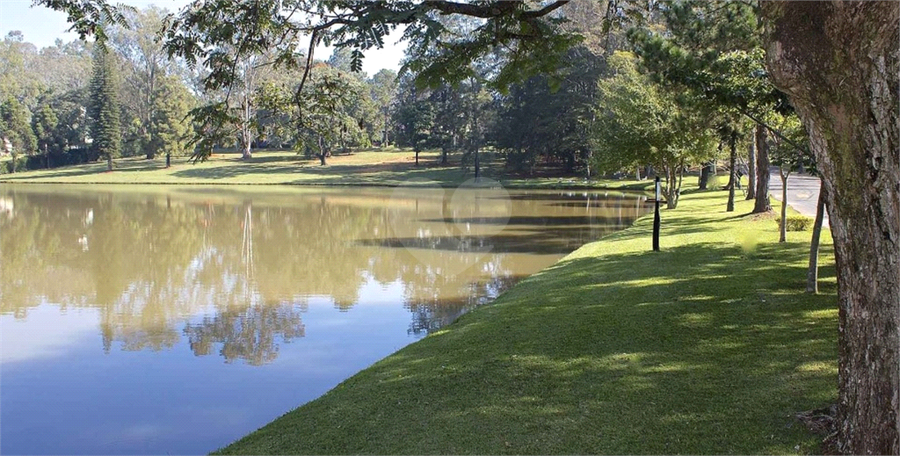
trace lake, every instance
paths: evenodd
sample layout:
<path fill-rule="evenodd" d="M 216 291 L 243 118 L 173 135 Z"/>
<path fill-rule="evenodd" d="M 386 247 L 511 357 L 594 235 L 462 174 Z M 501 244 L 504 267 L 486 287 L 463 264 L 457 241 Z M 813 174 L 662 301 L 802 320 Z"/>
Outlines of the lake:
<path fill-rule="evenodd" d="M 597 191 L 507 191 L 501 188 L 487 189 L 231 187 L 133 187 L 2 185 L 0 189 L 0 450 L 4 454 L 204 454 L 225 445 L 323 393 L 374 362 L 448 324 L 465 311 L 488 302 L 521 279 L 550 265 L 582 244 L 629 225 L 651 209 L 643 196 Z"/>

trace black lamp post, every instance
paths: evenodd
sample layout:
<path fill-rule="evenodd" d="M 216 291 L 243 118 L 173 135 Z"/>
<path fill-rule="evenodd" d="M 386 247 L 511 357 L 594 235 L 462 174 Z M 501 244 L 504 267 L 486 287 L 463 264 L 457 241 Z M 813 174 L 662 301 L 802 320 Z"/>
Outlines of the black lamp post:
<path fill-rule="evenodd" d="M 660 251 L 659 244 L 660 222 L 660 180 L 659 176 L 656 176 L 655 181 L 655 210 L 653 226 L 653 232 L 652 247 L 653 251 Z"/>

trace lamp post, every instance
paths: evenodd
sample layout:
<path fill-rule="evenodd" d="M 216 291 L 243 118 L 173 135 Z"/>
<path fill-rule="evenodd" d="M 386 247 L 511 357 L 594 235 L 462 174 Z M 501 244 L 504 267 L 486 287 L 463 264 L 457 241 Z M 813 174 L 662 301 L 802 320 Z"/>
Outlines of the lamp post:
<path fill-rule="evenodd" d="M 659 176 L 656 176 L 655 181 L 655 209 L 653 227 L 653 232 L 652 247 L 653 251 L 660 251 L 659 245 L 660 219 L 660 180 Z"/>

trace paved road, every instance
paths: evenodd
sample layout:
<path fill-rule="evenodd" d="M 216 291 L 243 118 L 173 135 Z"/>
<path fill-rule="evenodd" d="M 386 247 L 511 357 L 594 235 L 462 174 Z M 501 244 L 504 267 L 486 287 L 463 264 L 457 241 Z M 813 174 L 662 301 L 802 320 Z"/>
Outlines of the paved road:
<path fill-rule="evenodd" d="M 816 177 L 803 174 L 792 173 L 788 179 L 788 186 L 787 201 L 788 205 L 804 215 L 813 218 L 816 216 L 817 204 L 820 186 L 820 180 Z M 776 168 L 770 172 L 770 193 L 773 198 L 780 201 L 782 197 L 782 189 L 781 178 Z M 827 211 L 822 226 L 829 227 L 827 213 Z"/>

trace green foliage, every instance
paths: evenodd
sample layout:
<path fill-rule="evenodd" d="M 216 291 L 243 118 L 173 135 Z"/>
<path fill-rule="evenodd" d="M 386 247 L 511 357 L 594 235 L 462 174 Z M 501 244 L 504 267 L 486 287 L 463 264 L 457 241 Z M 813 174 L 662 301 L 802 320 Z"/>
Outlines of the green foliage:
<path fill-rule="evenodd" d="M 126 155 L 144 155 L 149 159 L 160 153 L 171 152 L 185 149 L 183 133 L 186 127 L 183 123 L 184 117 L 193 105 L 193 101 L 184 99 L 185 94 L 191 97 L 184 87 L 185 70 L 177 62 L 169 59 L 158 38 L 167 11 L 154 6 L 150 6 L 144 9 L 123 11 L 129 27 L 117 26 L 109 30 L 111 48 L 115 50 L 122 63 L 122 84 L 119 93 L 124 115 Z M 158 137 L 160 129 L 176 131 L 164 133 L 164 137 Z M 187 105 L 186 109 L 173 108 L 173 105 Z M 159 123 L 176 122 L 170 125 Z"/>
<path fill-rule="evenodd" d="M 812 225 L 814 221 L 812 218 L 804 216 L 787 216 L 785 221 L 786 231 L 807 231 Z M 778 217 L 777 222 L 780 231 L 781 227 L 781 219 Z"/>
<path fill-rule="evenodd" d="M 292 132 L 291 139 L 296 150 L 303 152 L 310 157 L 314 155 L 323 159 L 338 150 L 347 151 L 353 147 L 364 147 L 370 144 L 365 118 L 371 116 L 374 110 L 371 105 L 363 102 L 367 89 L 360 79 L 330 66 L 323 66 L 311 75 L 309 83 L 299 92 L 295 92 L 295 87 L 281 86 L 270 84 L 264 85 L 258 93 L 259 106 L 271 117 L 287 116 Z M 274 135 L 283 135 L 282 131 L 275 129 Z"/>
<path fill-rule="evenodd" d="M 377 115 L 373 120 L 373 128 L 380 133 L 375 141 L 380 143 L 383 148 L 390 144 L 390 132 L 393 126 L 391 115 L 397 93 L 397 83 L 398 77 L 395 71 L 383 69 L 377 73 L 368 81 L 370 98 L 374 107 L 377 111 Z"/>
<path fill-rule="evenodd" d="M 773 109 L 785 113 L 792 110 L 786 96 L 773 85 L 765 68 L 764 53 L 760 43 L 762 30 L 753 5 L 745 2 L 682 0 L 665 1 L 662 8 L 666 28 L 664 32 L 643 27 L 635 27 L 628 31 L 629 40 L 634 43 L 635 52 L 654 79 L 675 91 L 686 91 L 721 117 L 720 123 L 736 129 L 738 115 L 745 115 L 758 122 Z"/>
<path fill-rule="evenodd" d="M 13 97 L 8 97 L 0 106 L 0 138 L 5 138 L 11 142 L 13 155 L 26 154 L 33 154 L 37 149 L 37 140 L 32 129 L 30 122 L 31 114 L 26 106 Z"/>
<path fill-rule="evenodd" d="M 100 43 L 104 43 L 107 39 L 106 28 L 109 24 L 115 24 L 126 25 L 127 23 L 121 9 L 133 8 L 122 4 L 111 5 L 105 0 L 34 0 L 34 5 L 41 5 L 68 14 L 68 22 L 73 25 L 69 29 L 79 35 L 80 39 L 84 40 L 91 35 Z"/>
<path fill-rule="evenodd" d="M 796 114 L 781 115 L 777 113 L 770 113 L 767 117 L 768 122 L 779 131 L 780 135 L 773 137 L 771 146 L 769 151 L 770 161 L 773 165 L 777 166 L 785 173 L 796 171 L 802 166 L 813 171 L 815 170 L 815 161 L 808 145 L 809 141 L 807 133 Z"/>
<path fill-rule="evenodd" d="M 438 128 L 435 124 L 435 112 L 436 108 L 424 94 L 420 94 L 418 90 L 412 88 L 398 105 L 394 113 L 394 121 L 397 126 L 397 141 L 399 145 L 412 148 L 418 152 L 429 146 L 434 146 L 433 141 L 441 142 L 441 136 L 432 132 Z"/>
<path fill-rule="evenodd" d="M 92 147 L 104 156 L 115 158 L 121 156 L 121 142 L 122 138 L 120 122 L 120 111 L 116 86 L 115 57 L 107 48 L 99 46 L 95 48 L 93 74 L 90 85 L 90 104 L 88 113 L 91 123 Z"/>
<path fill-rule="evenodd" d="M 59 126 L 59 121 L 56 113 L 50 103 L 45 103 L 32 118 L 32 127 L 36 137 L 37 141 L 38 150 L 44 153 L 53 152 L 59 153 L 65 151 L 65 139 Z"/>
<path fill-rule="evenodd" d="M 595 127 L 595 115 L 599 94 L 597 82 L 606 70 L 606 60 L 583 47 L 576 47 L 565 53 L 563 66 L 557 74 L 560 83 L 554 85 L 552 79 L 542 75 L 533 77 L 523 83 L 513 85 L 499 103 L 498 124 L 494 134 L 497 148 L 505 153 L 509 165 L 515 168 L 532 170 L 539 159 L 564 162 L 567 172 L 574 172 L 577 167 L 588 166 L 587 158 L 593 147 L 591 136 Z"/>
<path fill-rule="evenodd" d="M 708 124 L 708 119 L 700 113 L 690 109 L 691 105 L 679 103 L 675 96 L 638 71 L 637 60 L 633 53 L 617 52 L 608 61 L 614 76 L 599 82 L 600 95 L 603 102 L 598 121 L 595 140 L 597 146 L 596 165 L 601 171 L 613 171 L 647 164 L 651 164 L 665 175 L 667 200 L 672 208 L 677 202 L 679 181 L 675 175 L 687 165 L 697 164 L 710 159 L 714 153 L 715 138 Z"/>
<path fill-rule="evenodd" d="M 189 153 L 189 142 L 193 133 L 189 116 L 189 112 L 194 103 L 193 97 L 177 79 L 171 76 L 162 77 L 157 88 L 156 98 L 156 104 L 150 123 L 151 140 L 147 146 L 148 154 L 181 156 Z"/>

